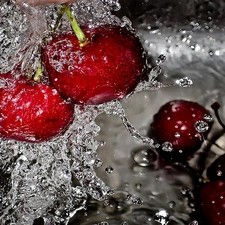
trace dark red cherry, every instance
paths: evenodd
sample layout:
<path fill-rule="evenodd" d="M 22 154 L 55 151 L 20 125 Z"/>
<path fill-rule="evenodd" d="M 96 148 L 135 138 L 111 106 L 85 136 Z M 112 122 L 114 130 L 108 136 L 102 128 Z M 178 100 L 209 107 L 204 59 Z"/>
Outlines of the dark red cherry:
<path fill-rule="evenodd" d="M 209 111 L 203 106 L 195 102 L 184 100 L 174 100 L 167 103 L 160 108 L 157 114 L 154 115 L 153 121 L 151 125 L 151 132 L 156 141 L 157 142 L 162 145 L 162 149 L 174 153 L 182 153 L 185 155 L 190 155 L 197 150 L 198 150 L 210 131 L 212 124 L 212 118 Z"/>
<path fill-rule="evenodd" d="M 224 181 L 219 180 L 208 183 L 206 183 L 200 191 L 199 198 L 200 209 L 203 217 L 203 220 L 206 222 L 203 224 L 212 225 L 225 225 L 225 181 Z"/>
<path fill-rule="evenodd" d="M 139 82 L 145 70 L 145 59 L 142 46 L 138 37 L 124 27 L 108 25 L 93 28 L 89 27 L 82 28 L 89 41 L 85 46 L 80 46 L 78 39 L 73 32 L 69 32 L 61 34 L 55 37 L 47 44 L 43 47 L 42 56 L 46 71 L 51 83 L 64 97 L 72 99 L 75 103 L 82 104 L 99 104 L 113 100 L 123 98 L 134 89 Z"/>
<path fill-rule="evenodd" d="M 36 83 L 32 81 L 28 81 L 22 78 L 16 79 L 9 74 L 0 74 L 0 80 L 1 84 L 0 91 L 0 137 L 22 141 L 31 142 L 39 142 L 46 141 L 65 132 L 68 127 L 73 120 L 74 108 L 73 104 L 63 99 L 59 94 L 57 90 L 46 84 L 40 83 Z"/>
<path fill-rule="evenodd" d="M 219 180 L 224 179 L 225 179 L 225 154 L 223 155 L 218 158 L 208 167 L 207 172 L 207 176 L 211 181 L 221 179 Z"/>

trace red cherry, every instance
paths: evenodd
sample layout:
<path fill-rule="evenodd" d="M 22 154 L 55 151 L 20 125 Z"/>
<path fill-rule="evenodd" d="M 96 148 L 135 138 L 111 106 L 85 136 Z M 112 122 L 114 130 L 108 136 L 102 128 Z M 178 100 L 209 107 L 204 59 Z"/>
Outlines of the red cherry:
<path fill-rule="evenodd" d="M 204 220 L 210 225 L 225 225 L 225 181 L 218 180 L 210 183 L 205 184 L 201 190 L 200 189 L 200 194 L 199 198 L 200 208 L 203 215 Z"/>
<path fill-rule="evenodd" d="M 225 179 L 225 154 L 223 155 L 218 158 L 208 167 L 207 172 L 207 176 L 211 181 L 221 179 Z"/>
<path fill-rule="evenodd" d="M 1 74 L 0 79 L 1 86 L 0 87 L 0 136 L 5 138 L 19 140 L 19 141 L 36 142 L 46 141 L 64 132 L 70 123 L 72 122 L 74 109 L 72 103 L 69 103 L 64 100 L 55 89 L 45 84 L 40 83 L 28 82 L 21 78 L 16 80 L 12 78 L 9 74 Z"/>
<path fill-rule="evenodd" d="M 174 100 L 167 103 L 161 107 L 156 115 L 154 115 L 153 121 L 151 125 L 153 135 L 156 141 L 160 144 L 168 142 L 172 144 L 171 153 L 182 153 L 185 155 L 189 155 L 199 149 L 202 143 L 208 134 L 210 130 L 212 125 L 212 121 L 210 116 L 210 112 L 198 103 L 184 100 Z"/>
<path fill-rule="evenodd" d="M 83 104 L 99 104 L 116 99 L 120 99 L 124 97 L 134 89 L 140 80 L 145 70 L 145 59 L 142 46 L 138 38 L 124 27 L 106 25 L 95 28 L 85 27 L 87 28 L 82 29 L 89 41 L 85 46 L 81 47 L 76 37 L 73 32 L 65 33 L 59 35 L 53 38 L 43 49 L 42 53 L 44 65 L 50 80 L 54 87 L 64 96 L 71 99 L 76 103 Z"/>

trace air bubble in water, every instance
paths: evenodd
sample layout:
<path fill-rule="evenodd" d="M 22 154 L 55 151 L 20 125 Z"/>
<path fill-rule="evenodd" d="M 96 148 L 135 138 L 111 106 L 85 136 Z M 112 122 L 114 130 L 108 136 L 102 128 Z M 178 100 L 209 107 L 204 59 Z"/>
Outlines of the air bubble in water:
<path fill-rule="evenodd" d="M 161 224 L 162 225 L 167 225 L 169 222 L 169 214 L 165 211 L 167 210 L 162 210 L 158 212 L 155 214 L 155 221 Z"/>
<path fill-rule="evenodd" d="M 194 127 L 195 125 L 195 129 L 200 133 L 203 133 L 207 131 L 208 131 L 209 127 L 208 123 L 202 120 L 198 120 L 200 121 L 196 121 Z"/>
<path fill-rule="evenodd" d="M 162 150 L 166 152 L 171 152 L 173 150 L 173 146 L 171 142 L 164 142 L 162 145 Z"/>
<path fill-rule="evenodd" d="M 193 82 L 190 78 L 186 77 L 182 78 L 176 81 L 175 83 L 179 86 L 183 88 L 185 88 L 190 87 L 193 83 Z"/>

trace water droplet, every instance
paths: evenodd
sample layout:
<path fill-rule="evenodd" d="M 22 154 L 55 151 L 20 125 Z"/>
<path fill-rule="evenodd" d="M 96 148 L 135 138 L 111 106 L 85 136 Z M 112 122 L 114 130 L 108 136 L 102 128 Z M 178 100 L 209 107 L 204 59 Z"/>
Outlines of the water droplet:
<path fill-rule="evenodd" d="M 218 176 L 222 176 L 223 172 L 221 170 L 217 170 L 219 171 L 216 171 L 216 175 Z"/>
<path fill-rule="evenodd" d="M 167 225 L 169 222 L 169 214 L 165 211 L 167 210 L 162 210 L 158 212 L 155 214 L 155 221 L 161 224 L 162 225 Z"/>
<path fill-rule="evenodd" d="M 170 201 L 168 204 L 169 208 L 173 209 L 176 205 L 177 204 L 173 201 Z"/>
<path fill-rule="evenodd" d="M 157 156 L 154 150 L 147 148 L 145 149 L 139 149 L 132 151 L 131 155 L 134 161 L 140 166 L 149 166 L 154 164 L 157 159 Z"/>
<path fill-rule="evenodd" d="M 209 127 L 208 123 L 202 120 L 198 120 L 200 121 L 196 121 L 194 127 L 195 125 L 195 129 L 200 133 L 203 133 L 207 131 L 208 131 Z"/>
<path fill-rule="evenodd" d="M 165 55 L 161 55 L 157 58 L 156 63 L 158 65 L 159 65 L 163 63 L 164 61 L 165 63 L 166 57 Z"/>
<path fill-rule="evenodd" d="M 109 223 L 104 221 L 97 224 L 98 225 L 109 225 Z"/>
<path fill-rule="evenodd" d="M 100 167 L 104 164 L 103 163 L 100 159 L 96 158 L 98 159 L 95 159 L 93 166 L 96 167 Z"/>
<path fill-rule="evenodd" d="M 110 201 L 108 199 L 103 202 L 104 206 L 108 206 L 110 203 Z"/>
<path fill-rule="evenodd" d="M 132 196 L 131 200 L 134 205 L 138 205 L 139 206 L 143 205 L 143 200 L 139 197 Z"/>
<path fill-rule="evenodd" d="M 175 83 L 179 86 L 185 88 L 190 87 L 193 83 L 193 81 L 187 77 L 183 77 L 185 78 L 182 78 L 176 81 Z"/>
<path fill-rule="evenodd" d="M 199 45 L 194 43 L 195 44 L 190 45 L 191 50 L 195 51 L 199 51 L 201 49 Z"/>
<path fill-rule="evenodd" d="M 167 152 L 171 152 L 173 150 L 173 146 L 172 143 L 168 142 L 164 142 L 162 145 L 162 150 Z"/>
<path fill-rule="evenodd" d="M 128 225 L 128 222 L 124 221 L 126 222 L 122 222 L 121 225 Z"/>
<path fill-rule="evenodd" d="M 189 225 L 198 225 L 198 222 L 195 220 L 191 222 L 190 221 Z"/>
<path fill-rule="evenodd" d="M 204 116 L 204 120 L 206 120 L 208 122 L 213 122 L 214 121 L 214 117 L 213 116 L 209 114 L 205 114 Z"/>
<path fill-rule="evenodd" d="M 179 132 L 176 132 L 174 136 L 177 138 L 181 138 L 179 137 L 181 136 Z"/>
<path fill-rule="evenodd" d="M 110 166 L 109 165 L 106 169 L 105 167 L 105 171 L 108 175 L 109 174 L 113 173 L 114 169 Z"/>
<path fill-rule="evenodd" d="M 112 11 L 116 11 L 120 10 L 121 6 L 119 2 L 117 1 L 119 0 L 101 0 L 102 2 L 108 6 L 109 6 Z"/>
<path fill-rule="evenodd" d="M 135 185 L 138 190 L 140 190 L 142 186 L 142 184 L 140 183 L 138 183 Z"/>
<path fill-rule="evenodd" d="M 213 57 L 214 55 L 214 51 L 212 50 L 211 49 L 208 53 L 210 57 Z"/>
<path fill-rule="evenodd" d="M 158 65 L 153 68 L 152 69 L 150 72 L 150 77 L 149 75 L 150 80 L 154 80 L 156 78 L 161 74 L 162 70 L 160 66 Z"/>

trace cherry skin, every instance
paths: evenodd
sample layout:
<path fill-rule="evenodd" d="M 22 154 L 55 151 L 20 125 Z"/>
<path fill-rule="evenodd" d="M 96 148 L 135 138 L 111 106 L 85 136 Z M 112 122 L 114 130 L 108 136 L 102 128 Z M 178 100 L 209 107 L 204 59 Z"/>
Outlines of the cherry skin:
<path fill-rule="evenodd" d="M 203 218 L 207 224 L 208 225 L 225 225 L 225 181 L 219 180 L 205 184 L 203 187 L 200 191 L 198 202 L 199 200 L 199 202 L 201 213 L 202 211 Z"/>
<path fill-rule="evenodd" d="M 194 152 L 199 149 L 204 140 L 207 136 L 210 130 L 212 125 L 212 121 L 207 120 L 205 116 L 210 114 L 210 112 L 198 103 L 184 100 L 174 100 L 167 103 L 160 108 L 157 114 L 154 115 L 153 121 L 151 125 L 151 132 L 157 142 L 160 144 L 167 142 L 171 143 L 172 145 L 171 153 L 181 153 L 184 155 L 190 155 Z M 200 132 L 196 129 L 196 125 L 198 121 L 202 121 L 209 127 L 204 130 L 204 132 Z"/>
<path fill-rule="evenodd" d="M 98 27 L 94 28 L 86 27 L 82 29 L 89 41 L 86 45 L 81 47 L 76 37 L 73 32 L 69 32 L 61 34 L 55 37 L 46 45 L 42 48 L 42 56 L 46 72 L 52 85 L 66 98 L 71 98 L 76 104 L 101 104 L 115 99 L 119 99 L 123 98 L 134 89 L 139 82 L 145 71 L 145 58 L 140 40 L 134 34 L 123 27 L 108 25 Z"/>
<path fill-rule="evenodd" d="M 208 167 L 207 172 L 207 176 L 211 181 L 221 179 L 219 180 L 224 179 L 225 179 L 225 154 L 223 155 L 218 158 Z"/>
<path fill-rule="evenodd" d="M 0 74 L 0 80 L 1 84 L 0 89 L 0 136 L 8 139 L 12 139 L 20 141 L 33 142 L 33 143 L 46 141 L 64 132 L 72 121 L 73 119 L 74 108 L 73 104 L 66 101 L 61 97 L 57 91 L 47 84 L 39 83 L 29 82 L 22 78 L 16 79 L 9 74 Z"/>

